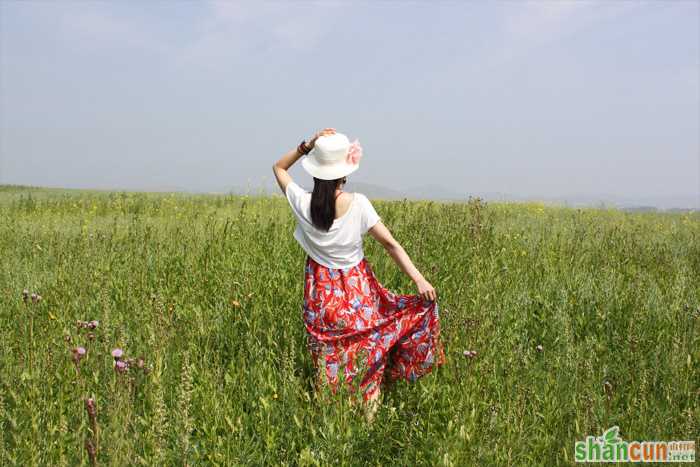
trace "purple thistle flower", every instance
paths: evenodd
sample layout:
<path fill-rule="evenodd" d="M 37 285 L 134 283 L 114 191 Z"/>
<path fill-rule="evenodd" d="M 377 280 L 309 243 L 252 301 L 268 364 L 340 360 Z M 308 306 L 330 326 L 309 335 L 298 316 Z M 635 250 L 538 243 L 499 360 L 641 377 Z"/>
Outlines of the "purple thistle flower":
<path fill-rule="evenodd" d="M 117 372 L 121 373 L 125 373 L 128 369 L 128 365 L 125 361 L 118 360 L 115 364 L 115 368 Z"/>
<path fill-rule="evenodd" d="M 111 354 L 115 360 L 120 360 L 123 354 L 123 350 L 119 348 L 116 348 L 112 350 Z"/>
<path fill-rule="evenodd" d="M 98 327 L 99 325 L 99 321 L 95 320 L 93 320 L 89 322 L 87 326 L 88 326 L 89 329 L 94 329 Z"/>
<path fill-rule="evenodd" d="M 86 354 L 86 349 L 83 347 L 76 347 L 72 349 L 72 358 L 73 362 L 77 365 L 80 361 Z"/>

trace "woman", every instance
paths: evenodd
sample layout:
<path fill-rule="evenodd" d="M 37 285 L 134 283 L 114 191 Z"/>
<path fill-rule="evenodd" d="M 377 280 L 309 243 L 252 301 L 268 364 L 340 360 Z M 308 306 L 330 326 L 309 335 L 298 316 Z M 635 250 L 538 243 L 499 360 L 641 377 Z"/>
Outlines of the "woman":
<path fill-rule="evenodd" d="M 372 420 L 377 408 L 382 382 L 392 382 L 398 379 L 413 381 L 445 362 L 444 350 L 439 338 L 440 329 L 435 290 L 413 264 L 405 251 L 384 225 L 367 197 L 359 193 L 349 193 L 342 190 L 348 175 L 358 169 L 362 150 L 357 140 L 351 144 L 346 136 L 327 127 L 286 154 L 272 166 L 280 189 L 285 193 L 297 221 L 294 236 L 306 253 L 303 318 L 307 332 L 308 345 L 318 375 L 317 388 L 325 379 L 335 394 L 340 377 L 353 389 L 352 382 L 361 389 L 364 402 L 368 402 L 368 420 Z M 376 278 L 363 252 L 362 236 L 367 233 L 381 243 L 396 263 L 416 283 L 417 295 L 396 295 L 382 286 Z M 307 193 L 291 179 L 288 170 L 301 156 L 309 154 L 302 161 L 302 166 L 314 179 L 313 193 Z"/>

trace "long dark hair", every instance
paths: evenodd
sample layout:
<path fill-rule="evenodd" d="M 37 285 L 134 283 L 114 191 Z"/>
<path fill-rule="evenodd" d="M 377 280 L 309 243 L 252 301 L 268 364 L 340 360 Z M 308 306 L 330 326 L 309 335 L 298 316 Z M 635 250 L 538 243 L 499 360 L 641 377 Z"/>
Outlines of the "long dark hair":
<path fill-rule="evenodd" d="M 345 177 L 333 180 L 325 180 L 314 178 L 314 186 L 311 198 L 310 207 L 311 220 L 314 226 L 323 231 L 328 231 L 334 222 L 336 212 L 335 205 L 335 191 L 341 182 L 346 183 Z"/>

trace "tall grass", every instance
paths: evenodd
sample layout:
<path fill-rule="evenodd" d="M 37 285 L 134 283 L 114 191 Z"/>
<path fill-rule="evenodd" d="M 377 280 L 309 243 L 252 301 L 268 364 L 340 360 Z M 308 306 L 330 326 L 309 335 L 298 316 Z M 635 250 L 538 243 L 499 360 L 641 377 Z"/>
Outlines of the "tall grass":
<path fill-rule="evenodd" d="M 534 204 L 505 204 L 374 201 L 380 216 L 438 291 L 447 364 L 414 384 L 401 383 L 386 396 L 375 423 L 368 427 L 343 396 L 315 395 L 301 314 L 304 254 L 292 237 L 294 222 L 284 198 L 64 191 L 20 188 L 0 192 L 0 465 L 90 465 L 89 443 L 94 441 L 96 463 L 102 465 L 543 465 L 571 464 L 574 442 L 619 424 L 622 439 L 698 439 L 700 422 L 700 219 L 697 214 L 631 214 L 613 210 L 555 208 Z M 375 242 L 367 238 L 365 252 L 382 283 L 396 292 L 413 293 L 413 286 Z M 144 357 L 145 371 L 133 363 L 125 373 L 116 372 L 111 350 L 122 348 L 126 358 Z M 95 399 L 96 428 L 91 422 L 85 399 Z M 96 329 L 78 328 L 77 321 L 99 320 Z M 75 364 L 72 351 L 83 346 L 87 353 Z M 40 295 L 42 300 L 22 299 L 24 290 Z M 464 350 L 476 350 L 476 357 L 465 357 Z"/>

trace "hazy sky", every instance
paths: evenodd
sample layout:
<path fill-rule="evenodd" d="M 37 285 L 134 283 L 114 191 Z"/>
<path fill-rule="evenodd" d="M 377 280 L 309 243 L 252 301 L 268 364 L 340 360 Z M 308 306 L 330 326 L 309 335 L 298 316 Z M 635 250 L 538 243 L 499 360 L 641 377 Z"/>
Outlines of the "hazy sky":
<path fill-rule="evenodd" d="M 542 196 L 600 193 L 635 196 L 689 196 L 700 200 L 700 1 L 539 1 L 311 2 L 79 1 L 0 1 L 0 183 L 77 187 L 224 189 L 237 185 L 258 185 L 271 179 L 271 163 L 315 130 L 330 125 L 363 143 L 364 159 L 353 180 L 403 189 L 425 185 L 443 185 L 462 192 L 498 192 Z M 297 167 L 292 174 L 308 186 L 309 178 Z"/>

